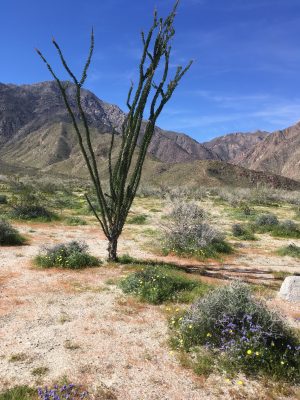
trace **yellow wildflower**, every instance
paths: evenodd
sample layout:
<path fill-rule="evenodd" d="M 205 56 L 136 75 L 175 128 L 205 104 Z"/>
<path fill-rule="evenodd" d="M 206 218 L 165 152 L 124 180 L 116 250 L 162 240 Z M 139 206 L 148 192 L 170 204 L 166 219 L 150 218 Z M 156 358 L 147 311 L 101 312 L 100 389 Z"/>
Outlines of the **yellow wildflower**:
<path fill-rule="evenodd" d="M 250 348 L 248 351 L 247 349 L 247 354 L 250 355 L 252 354 L 252 350 Z"/>
<path fill-rule="evenodd" d="M 208 334 L 205 336 L 210 337 L 213 335 L 211 333 L 206 333 Z"/>

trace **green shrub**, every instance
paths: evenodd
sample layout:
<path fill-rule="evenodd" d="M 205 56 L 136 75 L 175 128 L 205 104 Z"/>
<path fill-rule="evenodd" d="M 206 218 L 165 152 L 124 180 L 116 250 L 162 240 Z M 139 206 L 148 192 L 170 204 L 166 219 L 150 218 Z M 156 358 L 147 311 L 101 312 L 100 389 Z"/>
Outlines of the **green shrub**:
<path fill-rule="evenodd" d="M 239 224 L 235 224 L 232 226 L 232 230 L 233 236 L 237 237 L 244 240 L 255 240 L 255 237 L 253 233 L 243 225 Z"/>
<path fill-rule="evenodd" d="M 35 259 L 36 264 L 41 267 L 47 268 L 54 267 L 60 267 L 64 268 L 77 269 L 87 267 L 99 266 L 100 262 L 98 258 L 92 256 L 87 252 L 88 246 L 82 242 L 73 241 L 66 244 L 60 244 L 53 247 L 44 249 Z"/>
<path fill-rule="evenodd" d="M 294 222 L 290 220 L 286 220 L 275 226 L 272 230 L 272 236 L 279 237 L 296 238 L 300 238 L 300 230 L 299 225 L 298 225 Z"/>
<path fill-rule="evenodd" d="M 37 205 L 15 205 L 11 214 L 12 218 L 28 220 L 35 219 L 45 221 L 50 221 L 57 218 L 54 214 L 45 208 L 45 207 Z"/>
<path fill-rule="evenodd" d="M 36 390 L 31 388 L 27 386 L 17 386 L 13 388 L 12 388 L 0 393 L 0 400 L 31 400 L 36 399 L 38 398 Z"/>
<path fill-rule="evenodd" d="M 299 258 L 300 260 L 300 247 L 294 244 L 290 244 L 290 245 L 280 248 L 282 249 L 277 250 L 277 254 L 281 255 L 282 256 L 290 256 L 295 258 Z"/>
<path fill-rule="evenodd" d="M 15 229 L 6 221 L 4 220 L 0 220 L 0 245 L 21 245 L 25 243 L 26 239 Z"/>
<path fill-rule="evenodd" d="M 178 301 L 183 292 L 189 292 L 196 288 L 202 287 L 206 289 L 208 286 L 198 281 L 195 281 L 187 278 L 180 273 L 165 267 L 155 267 L 149 266 L 139 271 L 132 273 L 120 282 L 120 286 L 125 293 L 129 293 L 139 297 L 140 299 L 153 304 L 160 304 L 166 301 Z"/>
<path fill-rule="evenodd" d="M 73 216 L 68 218 L 67 217 L 66 222 L 67 224 L 73 226 L 87 225 L 87 222 L 81 218 L 79 217 Z"/>
<path fill-rule="evenodd" d="M 0 204 L 7 204 L 8 200 L 7 201 L 7 196 L 5 195 L 0 195 Z"/>
<path fill-rule="evenodd" d="M 183 349 L 190 351 L 200 346 L 205 346 L 218 361 L 219 365 L 225 364 L 230 365 L 231 371 L 242 371 L 249 374 L 262 374 L 270 376 L 276 379 L 282 379 L 294 382 L 299 382 L 300 358 L 300 350 L 299 341 L 293 332 L 288 328 L 277 314 L 268 310 L 266 306 L 254 299 L 248 286 L 238 282 L 234 282 L 230 285 L 218 288 L 210 292 L 204 297 L 195 302 L 182 318 L 173 319 L 171 325 L 174 326 L 175 336 L 174 340 Z"/>
<path fill-rule="evenodd" d="M 255 221 L 255 225 L 259 228 L 269 229 L 279 224 L 278 218 L 274 214 L 270 213 L 266 214 L 263 214 L 257 217 L 257 218 Z"/>
<path fill-rule="evenodd" d="M 127 223 L 130 224 L 134 224 L 141 225 L 146 223 L 147 219 L 147 215 L 143 214 L 139 215 L 135 215 L 131 217 L 128 218 Z"/>

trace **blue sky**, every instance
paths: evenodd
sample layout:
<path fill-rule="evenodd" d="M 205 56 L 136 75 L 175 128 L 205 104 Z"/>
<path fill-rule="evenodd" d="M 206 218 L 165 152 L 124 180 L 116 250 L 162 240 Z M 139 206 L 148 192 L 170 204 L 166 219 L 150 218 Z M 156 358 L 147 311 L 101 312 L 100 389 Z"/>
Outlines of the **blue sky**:
<path fill-rule="evenodd" d="M 175 65 L 187 63 L 190 58 L 195 60 L 191 70 L 183 79 L 173 98 L 164 110 L 157 124 L 163 128 L 187 133 L 201 142 L 222 134 L 238 131 L 253 131 L 260 129 L 271 131 L 284 128 L 300 120 L 300 0 L 181 0 L 175 24 L 176 32 L 171 63 L 171 72 L 175 71 Z M 59 42 L 75 71 L 79 72 L 87 52 L 91 26 L 95 31 L 95 52 L 86 86 L 101 99 L 116 104 L 126 111 L 125 102 L 130 80 L 136 81 L 138 61 L 141 50 L 139 33 L 142 29 L 147 30 L 151 24 L 155 6 L 164 17 L 173 4 L 173 0 L 54 0 L 50 1 L 16 0 L 2 0 L 1 5 L 0 46 L 1 52 L 0 81 L 4 83 L 30 83 L 49 80 L 50 75 L 35 53 L 34 47 L 41 49 L 61 76 L 65 77 L 59 65 L 51 40 L 52 36 Z"/>

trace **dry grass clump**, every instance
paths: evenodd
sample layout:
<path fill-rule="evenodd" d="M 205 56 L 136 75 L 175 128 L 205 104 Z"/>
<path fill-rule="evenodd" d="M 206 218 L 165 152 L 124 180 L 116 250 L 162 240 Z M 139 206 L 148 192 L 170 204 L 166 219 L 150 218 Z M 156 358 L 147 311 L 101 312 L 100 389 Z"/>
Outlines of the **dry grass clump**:
<path fill-rule="evenodd" d="M 231 246 L 225 241 L 225 235 L 207 223 L 204 211 L 194 203 L 177 202 L 169 215 L 168 221 L 166 225 L 165 244 L 164 252 L 173 252 L 182 255 L 188 255 L 202 258 L 211 257 L 216 257 L 221 253 L 230 253 L 232 250 Z"/>

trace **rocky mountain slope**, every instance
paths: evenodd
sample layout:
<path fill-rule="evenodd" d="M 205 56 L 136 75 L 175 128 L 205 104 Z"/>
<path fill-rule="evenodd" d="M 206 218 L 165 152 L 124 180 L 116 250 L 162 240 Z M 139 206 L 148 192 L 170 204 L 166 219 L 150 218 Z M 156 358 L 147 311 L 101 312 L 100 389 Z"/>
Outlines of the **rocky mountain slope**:
<path fill-rule="evenodd" d="M 150 182 L 161 178 L 166 180 L 187 183 L 196 179 L 193 172 L 193 162 L 198 162 L 194 165 L 203 181 L 207 175 L 210 183 L 238 180 L 247 175 L 242 185 L 253 185 L 260 181 L 276 186 L 279 181 L 281 186 L 286 184 L 277 178 L 272 178 L 272 174 L 282 175 L 300 181 L 300 123 L 290 128 L 270 134 L 266 132 L 258 131 L 252 134 L 240 133 L 225 135 L 202 144 L 184 134 L 163 130 L 157 127 L 148 151 L 147 168 L 144 175 Z M 55 82 L 51 81 L 28 85 L 0 84 L 0 164 L 19 168 L 37 168 L 41 170 L 55 173 L 83 175 L 84 166 L 75 135 L 58 88 Z M 106 164 L 111 132 L 114 127 L 119 133 L 126 114 L 118 107 L 104 102 L 89 91 L 82 89 L 82 104 L 90 125 L 97 156 L 101 166 Z M 68 93 L 72 106 L 76 110 L 74 85 L 69 84 Z M 268 173 L 266 174 L 246 174 L 242 167 Z M 116 140 L 116 152 L 121 137 Z M 288 181 L 288 187 L 293 187 L 293 181 Z M 237 166 L 234 170 L 226 161 Z M 225 163 L 214 163 L 217 161 L 225 161 Z M 234 174 L 229 179 L 230 173 Z M 182 174 L 186 174 L 184 180 Z"/>
<path fill-rule="evenodd" d="M 237 156 L 242 157 L 246 153 L 252 149 L 256 145 L 257 145 L 267 137 L 269 133 L 264 131 L 259 131 L 252 133 L 233 133 L 218 137 L 208 142 L 203 143 L 206 147 L 212 151 L 219 156 L 220 160 L 227 161 L 234 160 Z"/>
<path fill-rule="evenodd" d="M 275 132 L 267 136 L 245 154 L 235 157 L 231 162 L 254 170 L 265 171 L 295 179 L 300 181 L 300 122 L 295 125 L 286 129 Z"/>
<path fill-rule="evenodd" d="M 51 81 L 29 85 L 24 85 L 0 84 L 0 144 L 2 148 L 1 154 L 7 153 L 6 146 L 10 151 L 15 148 L 15 157 L 21 148 L 20 142 L 35 132 L 38 136 L 44 137 L 54 124 L 71 122 L 56 83 Z M 184 134 L 170 132 L 157 128 L 148 153 L 164 162 L 180 162 L 201 159 L 215 159 L 219 158 L 211 150 Z M 82 103 L 88 119 L 89 125 L 100 133 L 111 133 L 114 127 L 119 133 L 126 114 L 119 107 L 106 103 L 99 99 L 92 92 L 82 89 Z M 67 92 L 72 106 L 76 111 L 75 96 L 75 86 L 70 83 Z M 56 156 L 59 158 L 68 157 L 68 153 L 63 145 L 64 151 Z"/>

